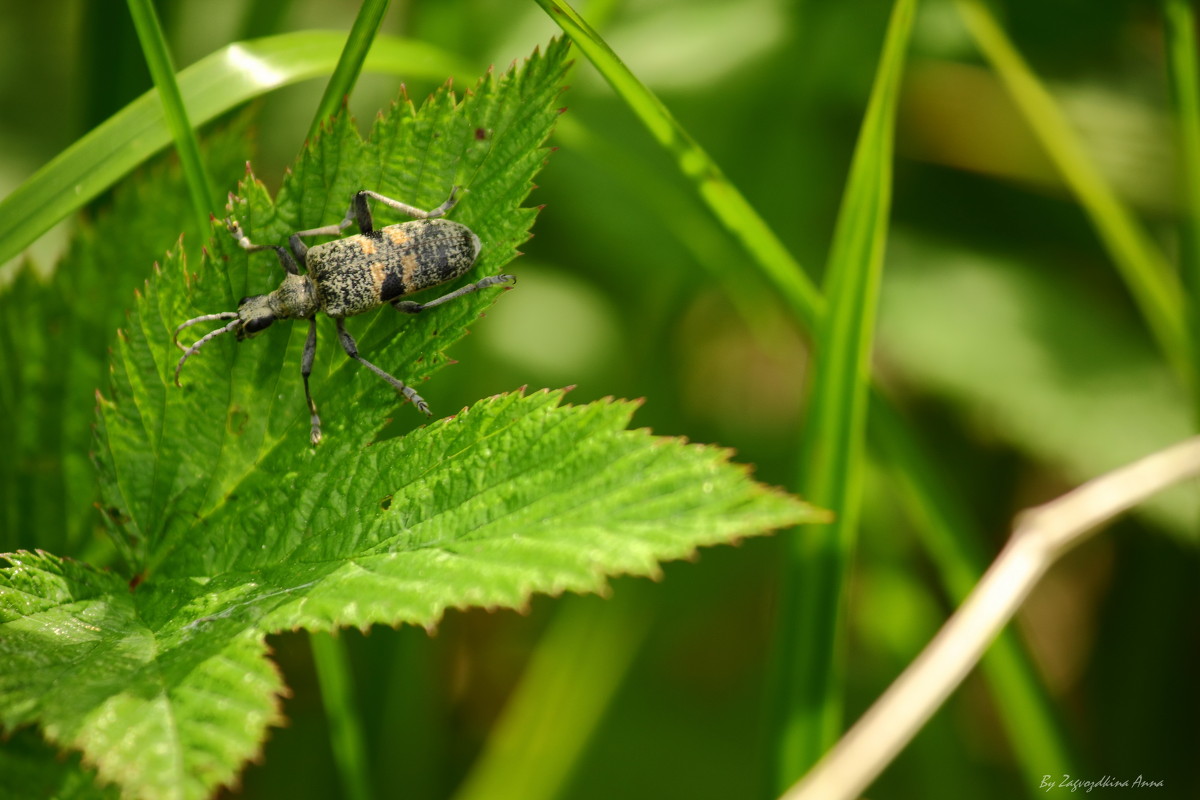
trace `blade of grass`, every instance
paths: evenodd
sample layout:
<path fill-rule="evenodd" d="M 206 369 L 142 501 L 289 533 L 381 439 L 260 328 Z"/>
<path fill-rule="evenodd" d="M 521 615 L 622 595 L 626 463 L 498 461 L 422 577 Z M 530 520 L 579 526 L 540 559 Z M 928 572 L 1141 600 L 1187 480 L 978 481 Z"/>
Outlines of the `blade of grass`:
<path fill-rule="evenodd" d="M 857 536 L 869 391 L 870 362 L 891 200 L 893 144 L 897 101 L 915 9 L 915 0 L 898 0 L 893 7 L 883 49 L 853 159 L 833 239 L 827 273 L 828 313 L 817 329 L 812 399 L 805 426 L 801 464 L 803 493 L 815 503 L 836 512 L 835 522 L 790 539 L 776 634 L 775 748 L 775 790 L 781 791 L 792 783 L 836 741 L 842 727 L 847 589 Z"/>
<path fill-rule="evenodd" d="M 562 0 L 536 0 L 556 24 L 560 26 L 634 112 L 661 146 L 673 155 L 683 174 L 693 182 L 712 212 L 754 258 L 802 319 L 814 319 L 822 303 L 819 292 L 783 244 L 704 150 L 678 123 L 658 98 L 640 82 L 592 27 Z"/>
<path fill-rule="evenodd" d="M 350 93 L 357 80 L 368 52 L 377 34 L 388 7 L 389 0 L 365 0 L 360 8 L 332 76 L 327 84 L 308 132 L 308 138 L 312 139 L 318 132 L 322 123 L 337 112 L 344 100 Z"/>
<path fill-rule="evenodd" d="M 328 633 L 312 633 L 310 638 L 320 691 L 327 718 L 332 749 L 343 791 L 343 796 L 349 800 L 369 800 L 374 796 L 371 790 L 363 730 L 355 701 L 354 684 L 349 658 L 343 641 Z"/>
<path fill-rule="evenodd" d="M 977 585 L 987 560 L 978 543 L 985 538 L 913 438 L 904 434 L 904 423 L 890 403 L 880 396 L 872 400 L 871 438 L 878 448 L 904 464 L 904 468 L 893 470 L 893 478 L 910 517 L 953 602 L 960 605 Z M 1018 766 L 1031 786 L 1038 786 L 1044 774 L 1078 774 L 1064 731 L 1031 660 L 1015 630 L 1006 627 L 983 657 L 981 667 L 995 697 L 1004 699 L 995 706 L 1007 734 Z"/>
<path fill-rule="evenodd" d="M 1162 252 L 1103 177 L 1046 87 L 1040 82 L 981 0 L 954 0 L 960 14 L 983 55 L 988 59 L 1048 154 L 1083 207 L 1173 369 L 1186 386 L 1194 390 L 1198 385 L 1185 319 L 1183 297 L 1178 280 Z"/>
<path fill-rule="evenodd" d="M 608 599 L 565 597 L 549 628 L 542 636 L 530 662 L 489 738 L 483 753 L 457 793 L 454 800 L 552 800 L 563 795 L 564 785 L 648 633 L 652 614 L 648 614 L 642 585 L 630 582 Z"/>
<path fill-rule="evenodd" d="M 1200 310 L 1196 307 L 1200 299 L 1200 64 L 1196 36 L 1196 15 L 1190 0 L 1164 0 L 1164 15 L 1168 77 L 1177 131 L 1178 149 L 1182 175 L 1182 211 L 1180 259 L 1182 276 L 1190 305 L 1188 319 L 1192 353 L 1200 354 Z M 1196 423 L 1200 427 L 1200 390 L 1194 397 Z"/>
<path fill-rule="evenodd" d="M 1086 539 L 1101 524 L 1168 487 L 1200 473 L 1200 437 L 1193 437 L 1094 479 L 1050 502 L 1028 510 L 1018 516 L 1010 539 L 1002 553 L 970 595 L 919 656 L 889 688 L 819 765 L 782 796 L 786 800 L 849 800 L 860 796 L 972 669 L 997 633 L 1007 624 L 1038 581 L 1063 554 Z"/>
<path fill-rule="evenodd" d="M 156 90 L 140 97 L 59 154 L 0 203 L 0 264 L 7 262 L 59 221 L 67 217 L 170 143 L 171 137 Z M 184 69 L 177 76 L 179 90 L 192 123 L 201 125 L 246 101 L 280 87 L 330 73 L 344 44 L 343 34 L 311 31 L 280 35 L 228 45 Z M 365 70 L 442 81 L 450 74 L 469 75 L 472 70 L 451 54 L 430 45 L 382 35 L 376 39 L 364 65 Z"/>
<path fill-rule="evenodd" d="M 349 658 L 342 640 L 316 633 L 311 638 L 322 698 L 331 722 L 330 731 L 331 743 L 345 795 L 349 800 L 368 800 L 371 796 L 366 755 L 364 748 L 365 737 L 353 702 L 353 682 L 348 669 Z M 332 75 L 319 102 L 307 135 L 309 141 L 318 134 L 323 123 L 337 113 L 352 90 L 388 7 L 388 0 L 366 0 L 361 6 Z"/>
<path fill-rule="evenodd" d="M 590 159 L 594 165 L 612 175 L 613 179 L 625 181 L 628 192 L 654 198 L 647 206 L 667 231 L 685 247 L 697 264 L 706 270 L 710 279 L 719 285 L 760 346 L 769 351 L 776 343 L 763 310 L 766 304 L 776 302 L 769 288 L 760 281 L 757 273 L 731 272 L 727 266 L 744 258 L 722 228 L 713 227 L 709 216 L 693 195 L 659 173 L 653 165 L 630 150 L 596 134 L 572 115 L 564 115 L 555 127 L 555 138 L 561 145 Z"/>
<path fill-rule="evenodd" d="M 801 268 L 780 246 L 750 247 L 744 231 L 770 230 L 749 204 L 714 207 L 716 193 L 704 191 L 699 179 L 704 173 L 689 169 L 682 155 L 692 151 L 675 142 L 687 143 L 701 154 L 690 163 L 709 163 L 710 159 L 678 124 L 653 94 L 635 78 L 591 28 L 569 9 L 551 13 L 558 5 L 541 3 L 645 125 L 655 139 L 678 156 L 676 160 L 685 175 L 691 177 L 701 200 L 746 250 L 767 281 L 788 302 L 798 321 L 811 332 L 824 306 L 823 296 L 810 297 L 806 290 L 790 290 L 786 271 Z M 992 687 L 996 696 L 1005 697 L 1012 685 L 1022 685 L 1021 697 L 1029 701 L 1019 705 L 997 704 L 1014 741 L 1051 741 L 1057 744 L 1044 752 L 1065 753 L 1054 712 L 1041 691 L 1034 673 L 1012 665 L 1024 662 L 1023 656 L 1005 655 L 1002 650 L 995 669 L 1002 679 Z M 925 480 L 913 485 L 913 492 L 925 491 L 938 477 L 909 460 L 921 449 L 886 395 L 875 389 L 871 399 L 872 409 L 886 409 L 888 414 L 871 413 L 871 428 L 877 430 L 889 468 L 900 475 L 922 475 Z M 943 555 L 938 565 L 947 565 L 940 575 L 950 597 L 960 601 L 987 565 L 984 559 L 974 554 L 977 537 L 969 527 L 955 527 L 948 532 L 949 540 L 938 543 L 940 531 L 920 530 L 926 541 Z M 970 518 L 955 493 L 943 490 L 923 497 L 924 506 L 939 508 L 947 521 Z M 1027 774 L 1057 760 L 1044 759 L 1023 746 L 1015 749 Z M 968 582 L 954 579 L 955 574 L 973 576 Z M 806 276 L 799 283 L 812 287 Z"/>
<path fill-rule="evenodd" d="M 150 0 L 128 0 L 128 5 L 145 59 L 158 94 L 165 119 L 178 153 L 199 229 L 204 231 L 210 215 L 218 210 L 214 197 L 212 183 L 204 166 L 197 137 L 190 121 L 177 83 L 175 70 L 162 29 Z"/>

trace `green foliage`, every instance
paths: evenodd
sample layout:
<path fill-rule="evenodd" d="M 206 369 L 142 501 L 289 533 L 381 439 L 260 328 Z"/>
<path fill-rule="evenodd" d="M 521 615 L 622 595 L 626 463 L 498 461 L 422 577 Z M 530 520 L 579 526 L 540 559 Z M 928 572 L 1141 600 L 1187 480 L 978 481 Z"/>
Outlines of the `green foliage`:
<path fill-rule="evenodd" d="M 801 453 L 801 483 L 807 493 L 838 513 L 833 525 L 791 543 L 785 599 L 779 623 L 780 703 L 776 733 L 776 789 L 783 791 L 805 773 L 836 742 L 843 727 L 845 637 L 848 591 L 859 526 L 870 381 L 870 363 L 875 341 L 875 323 L 891 209 L 895 120 L 916 4 L 907 0 L 896 0 L 857 142 L 830 252 L 825 281 L 826 310 L 816 325 L 814 385 Z"/>
<path fill-rule="evenodd" d="M 1129 4 L 1005 3 L 919 2 L 901 99 L 870 424 L 872 450 L 846 623 L 853 655 L 836 666 L 849 709 L 864 709 L 925 644 L 943 615 L 976 583 L 1018 510 L 1194 430 L 1198 212 L 1196 42 L 1190 2 L 1167 0 L 1129 13 Z M 794 481 L 803 428 L 824 427 L 802 397 L 829 390 L 803 338 L 816 332 L 828 299 L 818 290 L 893 0 L 849 4 L 714 0 L 579 4 L 582 17 L 561 1 L 444 0 L 390 5 L 349 101 L 364 130 L 403 80 L 417 99 L 452 74 L 460 91 L 490 62 L 504 65 L 558 25 L 578 39 L 573 87 L 535 203 L 546 203 L 525 258 L 510 266 L 522 283 L 463 309 L 477 335 L 456 341 L 458 330 L 415 344 L 422 321 L 386 313 L 349 320 L 373 360 L 414 383 L 452 356 L 464 363 L 418 386 L 440 416 L 514 386 L 578 385 L 568 397 L 579 405 L 607 395 L 650 398 L 636 420 L 657 430 L 732 447 L 770 484 Z M 181 389 L 159 388 L 180 355 L 165 340 L 183 317 L 230 308 L 241 292 L 274 288 L 280 273 L 269 253 L 246 258 L 194 208 L 177 168 L 115 184 L 172 141 L 129 16 L 90 2 L 77 16 L 37 3 L 6 19 L 11 69 L 1 72 L 0 262 L 83 208 L 74 243 L 58 267 L 0 276 L 0 552 L 41 549 L 36 571 L 13 567 L 14 579 L 68 570 L 65 555 L 118 575 L 105 599 L 151 605 L 176 586 L 184 603 L 209 582 L 226 609 L 230 586 L 175 571 L 190 559 L 213 565 L 250 557 L 213 549 L 213 526 L 260 520 L 308 486 L 336 488 L 322 506 L 352 510 L 344 485 L 367 486 L 344 444 L 371 456 L 425 420 L 342 354 L 323 320 L 316 387 L 328 436 L 313 460 L 342 474 L 312 477 L 296 356 L 305 327 L 281 324 L 251 342 L 215 341 L 187 365 Z M 387 797 L 704 798 L 760 796 L 768 756 L 779 744 L 762 717 L 789 704 L 768 686 L 770 614 L 784 605 L 779 572 L 802 534 L 709 550 L 694 564 L 665 565 L 666 581 L 614 580 L 610 597 L 532 598 L 523 613 L 449 613 L 432 639 L 416 626 L 266 638 L 288 686 L 287 727 L 269 732 L 259 765 L 244 770 L 239 797 L 331 797 L 353 784 Z M 1161 610 L 1196 607 L 1194 485 L 1120 522 L 1061 566 L 983 663 L 977 690 L 959 692 L 870 790 L 871 796 L 1007 798 L 1031 793 L 1046 772 L 1164 778 L 1176 794 L 1196 797 L 1195 653 L 1190 616 Z M 338 106 L 354 78 L 329 80 L 359 10 L 384 5 L 235 1 L 216 15 L 193 3 L 157 3 L 188 119 L 202 126 L 254 98 L 263 130 L 251 148 L 242 129 L 203 138 L 218 199 L 235 186 L 249 157 L 274 198 L 324 96 Z M 94 787 L 95 753 L 45 740 L 41 712 L 26 709 L 28 722 L 0 741 L 0 797 L 118 796 L 116 787 Z M 128 451 L 116 462 L 92 431 L 99 386 L 113 432 L 135 446 L 155 419 L 223 437 L 217 462 L 156 444 L 144 475 Z M 284 209 L 251 184 L 238 210 L 256 240 L 286 235 L 293 218 L 326 225 L 341 217 L 346 196 L 310 213 L 304 206 L 326 191 L 319 177 L 307 192 L 289 177 Z M 263 410 L 253 389 L 264 376 L 277 390 L 257 447 L 237 448 Z M 198 281 L 140 333 L 143 318 L 188 272 Z M 798 652 L 829 657 L 813 624 L 794 625 Z M 330 691 L 320 650 L 339 651 L 347 690 Z M 401 508 L 381 474 L 373 507 L 384 520 Z M 535 391 L 508 408 L 573 414 Z M 422 205 L 441 202 L 448 187 L 417 182 Z M 474 190 L 454 214 L 488 218 Z M 108 501 L 102 503 L 92 453 L 109 468 Z M 113 546 L 98 505 L 112 526 L 139 526 Z M 362 728 L 347 759 L 339 726 Z M 128 365 L 113 333 L 121 327 L 133 338 Z M 319 5 L 325 31 L 297 30 Z M 88 662 L 113 670 L 99 637 Z M 168 271 L 134 298 L 156 260 Z M 142 621 L 165 636 L 167 610 Z M 163 258 L 182 233 L 187 258 Z M 11 679 L 55 669 L 50 657 Z M 54 250 L 52 233 L 31 257 Z"/>
<path fill-rule="evenodd" d="M 982 52 L 991 63 L 1041 143 L 1086 212 L 1103 242 L 1162 350 L 1185 383 L 1197 385 L 1195 362 L 1187 332 L 1186 305 L 1178 275 L 1156 243 L 1103 177 L 1046 87 L 1039 81 L 981 0 L 954 0 L 960 14 Z"/>
<path fill-rule="evenodd" d="M 1154 448 L 1164 447 L 1189 435 L 1188 399 L 1141 330 L 1098 303 L 1063 302 L 1066 294 L 1085 295 L 1088 285 L 1068 286 L 1045 266 L 957 251 L 951 245 L 905 238 L 899 248 L 905 266 L 888 275 L 886 291 L 889 300 L 881 320 L 883 349 L 889 359 L 936 394 L 971 408 L 970 423 L 1055 466 L 1074 481 L 1083 481 L 1100 469 L 1115 469 Z M 1194 542 L 1200 499 L 1188 486 L 1153 498 L 1138 509 L 1172 532 Z"/>
<path fill-rule="evenodd" d="M 306 325 L 278 324 L 253 341 L 215 340 L 187 363 L 182 388 L 174 387 L 173 328 L 196 314 L 233 309 L 239 296 L 269 291 L 280 274 L 271 254 L 247 254 L 217 225 L 194 274 L 182 246 L 172 250 L 138 293 L 113 347 L 108 386 L 100 395 L 93 449 L 104 515 L 124 565 L 114 571 L 40 550 L 9 553 L 0 574 L 0 721 L 6 730 L 35 724 L 53 745 L 79 751 L 100 777 L 133 797 L 202 797 L 233 781 L 281 715 L 282 678 L 266 656 L 266 635 L 287 630 L 435 623 L 448 607 L 523 607 L 534 592 L 601 591 L 612 574 L 656 575 L 661 561 L 689 556 L 695 549 L 822 517 L 811 506 L 755 483 L 721 451 L 626 429 L 637 404 L 610 400 L 564 406 L 562 390 L 494 396 L 401 437 L 381 434 L 390 416 L 414 415 L 384 383 L 344 357 L 324 319 L 312 384 L 327 435 L 319 448 L 310 447 L 298 362 Z M 437 206 L 454 184 L 467 190 L 452 216 L 471 227 L 485 244 L 475 276 L 498 273 L 528 236 L 536 210 L 522 207 L 555 119 L 567 47 L 560 41 L 502 76 L 489 75 L 461 99 L 442 88 L 418 109 L 406 101 L 379 117 L 365 141 L 344 114 L 331 121 L 284 179 L 276 200 L 250 175 L 229 208 L 256 242 L 284 241 L 290 232 L 339 220 L 352 193 L 365 186 L 425 208 Z M 446 351 L 501 293 L 488 290 L 412 318 L 385 311 L 349 321 L 364 354 L 416 386 L 449 361 Z M 94 249 L 130 244 L 139 219 L 118 217 Z M 19 318 L 5 328 L 10 348 L 32 319 Z M 36 335 L 34 353 L 52 362 Z"/>
<path fill-rule="evenodd" d="M 160 279 L 148 283 L 118 342 L 109 397 L 102 403 L 97 451 L 108 509 L 128 521 L 118 533 L 124 553 L 137 570 L 164 558 L 250 480 L 327 462 L 345 448 L 358 449 L 382 427 L 396 398 L 376 377 L 344 358 L 329 320 L 322 318 L 312 382 L 314 397 L 325 416 L 328 445 L 316 453 L 294 446 L 307 420 L 298 362 L 307 326 L 282 323 L 241 346 L 230 336 L 213 342 L 186 364 L 181 391 L 171 384 L 179 354 L 171 345 L 171 331 L 182 321 L 204 313 L 235 309 L 239 297 L 267 292 L 277 286 L 281 272 L 272 254 L 243 252 L 224 231 L 219 231 L 197 276 L 188 275 L 182 258 L 174 254 L 163 263 Z M 453 218 L 471 227 L 485 243 L 475 275 L 497 274 L 527 236 L 536 211 L 520 207 L 546 154 L 540 148 L 553 126 L 562 55 L 560 46 L 554 57 L 536 58 L 522 72 L 488 78 L 459 104 L 448 90 L 437 93 L 418 112 L 407 102 L 378 119 L 365 142 L 347 117 L 338 117 L 285 178 L 274 204 L 263 186 L 247 176 L 230 211 L 256 242 L 282 242 L 293 232 L 340 220 L 353 193 L 364 186 L 427 209 L 438 205 L 456 184 L 465 190 Z M 448 361 L 444 351 L 493 299 L 495 292 L 482 292 L 412 319 L 376 313 L 347 323 L 367 358 L 386 365 L 403 365 L 401 379 L 416 386 Z M 398 221 L 381 209 L 378 223 Z"/>
<path fill-rule="evenodd" d="M 156 93 L 150 90 L 76 141 L 0 203 L 0 262 L 9 260 L 56 223 L 85 205 L 171 142 L 162 104 Z M 339 32 L 303 31 L 232 44 L 179 71 L 178 83 L 192 123 L 199 126 L 250 100 L 282 86 L 327 74 L 332 70 L 346 41 Z M 438 79 L 463 70 L 462 63 L 436 46 L 379 35 L 364 65 L 364 70 Z"/>
<path fill-rule="evenodd" d="M 0 356 L 11 368 L 0 370 L 0 441 L 6 442 L 6 457 L 0 460 L 0 550 L 7 551 L 36 546 L 56 552 L 76 553 L 89 542 L 99 495 L 95 472 L 89 461 L 97 388 L 103 383 L 113 332 L 126 321 L 125 310 L 145 278 L 145 268 L 181 240 L 187 253 L 198 259 L 202 232 L 194 227 L 189 198 L 178 171 L 159 166 L 115 192 L 112 206 L 95 220 L 83 221 L 53 280 L 45 281 L 31 268 L 24 268 L 0 298 Z M 233 181 L 243 171 L 248 126 L 243 118 L 209 138 L 205 154 L 211 172 Z"/>
<path fill-rule="evenodd" d="M 599 591 L 609 573 L 655 574 L 658 561 L 686 556 L 696 548 L 792 523 L 811 515 L 794 500 L 762 490 L 713 451 L 623 430 L 632 408 L 627 402 L 560 407 L 560 392 L 487 399 L 454 418 L 369 448 L 322 449 L 312 468 L 285 477 L 269 462 L 237 488 L 238 500 L 225 505 L 133 592 L 120 575 L 45 554 L 14 553 L 5 572 L 0 705 L 6 727 L 38 721 L 50 740 L 83 750 L 102 775 L 140 796 L 201 796 L 215 784 L 228 782 L 277 716 L 278 675 L 264 658 L 266 633 L 303 627 L 313 631 L 377 623 L 432 625 L 449 606 L 523 606 L 532 591 Z"/>

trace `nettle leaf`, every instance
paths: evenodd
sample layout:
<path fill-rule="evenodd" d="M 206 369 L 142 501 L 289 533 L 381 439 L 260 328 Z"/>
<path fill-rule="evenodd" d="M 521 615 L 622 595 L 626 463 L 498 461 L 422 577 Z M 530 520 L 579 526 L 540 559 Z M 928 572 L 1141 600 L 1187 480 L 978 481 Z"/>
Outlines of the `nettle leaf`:
<path fill-rule="evenodd" d="M 163 261 L 158 279 L 148 282 L 119 339 L 109 395 L 102 399 L 97 455 L 110 513 L 129 522 L 117 530 L 126 556 L 140 570 L 152 571 L 240 486 L 265 479 L 261 463 L 276 446 L 286 452 L 282 469 L 307 469 L 330 455 L 325 444 L 315 452 L 301 445 L 308 422 L 298 364 L 308 326 L 283 321 L 245 343 L 228 336 L 213 341 L 187 363 L 181 391 L 172 384 L 179 352 L 170 345 L 171 332 L 180 322 L 204 313 L 235 310 L 241 297 L 273 291 L 284 274 L 271 253 L 245 253 L 219 225 L 197 275 L 189 275 L 178 254 Z M 536 210 L 521 207 L 548 152 L 543 146 L 557 118 L 566 45 L 556 44 L 545 54 L 499 77 L 488 75 L 460 101 L 444 88 L 417 109 L 405 101 L 377 120 L 366 142 L 346 115 L 336 118 L 285 177 L 275 204 L 261 184 L 248 175 L 229 211 L 256 243 L 283 243 L 294 232 L 341 220 L 353 194 L 364 187 L 428 210 L 442 203 L 456 184 L 465 190 L 451 216 L 478 234 L 484 246 L 475 269 L 459 283 L 500 272 L 529 234 Z M 385 309 L 347 321 L 363 355 L 415 388 L 449 360 L 445 352 L 504 290 L 492 289 L 448 303 L 433 313 L 408 316 Z M 317 359 L 311 381 L 329 446 L 361 448 L 392 415 L 413 414 L 380 379 L 345 357 L 330 319 L 319 318 Z M 397 213 L 376 203 L 377 226 L 402 220 Z"/>
<path fill-rule="evenodd" d="M 5 556 L 9 564 L 0 580 L 3 603 L 0 607 L 0 721 L 7 728 L 36 721 L 49 741 L 81 750 L 103 780 L 121 785 L 130 796 L 170 798 L 205 797 L 216 785 L 229 782 L 262 741 L 268 724 L 280 721 L 277 697 L 283 686 L 266 653 L 262 638 L 249 631 L 223 638 L 190 636 L 187 627 L 166 630 L 145 615 L 163 604 L 130 592 L 126 581 L 115 574 L 47 554 L 22 552 Z"/>
<path fill-rule="evenodd" d="M 145 280 L 146 266 L 182 239 L 198 257 L 201 230 L 193 230 L 189 196 L 178 167 L 163 158 L 114 191 L 112 205 L 94 218 L 80 220 L 73 240 L 53 276 L 42 280 L 33 264 L 25 264 L 13 282 L 0 288 L 0 397 L 0 437 L 6 456 L 0 460 L 0 551 L 37 547 L 64 553 L 76 552 L 94 536 L 98 484 L 88 453 L 93 436 L 94 396 L 108 370 L 109 338 L 123 321 L 133 290 Z M 242 114 L 205 139 L 204 153 L 210 173 L 227 180 L 243 173 L 249 120 Z"/>
<path fill-rule="evenodd" d="M 379 623 L 433 625 L 448 607 L 523 607 L 533 592 L 600 591 L 611 574 L 656 575 L 661 561 L 689 556 L 694 549 L 824 517 L 794 497 L 759 485 L 723 451 L 627 429 L 636 403 L 610 400 L 577 406 L 563 404 L 563 390 L 495 396 L 399 437 L 381 438 L 380 430 L 392 415 L 415 415 L 384 382 L 345 357 L 323 318 L 312 385 L 324 421 L 325 441 L 311 448 L 298 364 L 307 325 L 280 323 L 251 341 L 217 338 L 187 364 L 181 389 L 173 385 L 175 325 L 201 313 L 234 309 L 238 297 L 274 289 L 281 273 L 271 254 L 247 254 L 216 228 L 207 255 L 191 275 L 179 253 L 167 258 L 140 292 L 113 351 L 110 386 L 99 402 L 95 453 L 108 521 L 129 568 L 120 574 L 37 551 L 9 554 L 0 575 L 0 721 L 6 729 L 35 724 L 53 744 L 82 751 L 84 762 L 131 797 L 200 798 L 231 782 L 279 719 L 282 681 L 267 656 L 266 635 L 299 627 L 315 631 Z M 454 184 L 467 188 L 451 217 L 473 228 L 485 245 L 478 266 L 463 282 L 501 271 L 528 235 L 536 212 L 523 206 L 556 116 L 566 48 L 560 41 L 503 76 L 489 76 L 460 100 L 444 88 L 418 109 L 404 102 L 379 119 L 365 142 L 343 116 L 305 150 L 272 203 L 262 185 L 247 177 L 230 209 L 255 242 L 283 242 L 291 232 L 340 220 L 353 192 L 366 187 L 428 209 L 440 204 Z M 448 361 L 445 352 L 503 291 L 488 289 L 413 317 L 384 310 L 348 321 L 364 355 L 415 387 Z"/>

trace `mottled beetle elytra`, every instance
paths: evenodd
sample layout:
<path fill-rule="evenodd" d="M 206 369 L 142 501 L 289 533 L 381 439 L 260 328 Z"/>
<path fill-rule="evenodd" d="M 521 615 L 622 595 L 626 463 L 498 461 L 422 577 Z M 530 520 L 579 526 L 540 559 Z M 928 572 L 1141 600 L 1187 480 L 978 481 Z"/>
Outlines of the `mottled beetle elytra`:
<path fill-rule="evenodd" d="M 399 312 L 414 314 L 487 287 L 516 281 L 514 276 L 503 274 L 487 277 L 423 304 L 403 299 L 407 295 L 451 281 L 471 270 L 482 246 L 478 236 L 465 225 L 442 218 L 457 202 L 458 187 L 454 187 L 445 203 L 428 212 L 369 190 L 357 191 L 343 220 L 336 224 L 291 234 L 287 247 L 252 243 L 235 220 L 228 218 L 223 222 L 240 247 L 249 252 L 274 250 L 286 274 L 282 283 L 272 293 L 242 298 L 236 311 L 200 315 L 177 326 L 172 341 L 184 352 L 173 373 L 176 386 L 185 361 L 215 337 L 234 331 L 238 340 L 249 339 L 280 319 L 308 319 L 310 324 L 300 367 L 311 421 L 311 441 L 315 446 L 321 439 L 320 419 L 309 386 L 316 348 L 316 313 L 321 312 L 335 319 L 339 340 L 347 355 L 378 375 L 426 415 L 431 415 L 428 405 L 413 388 L 360 356 L 356 342 L 346 329 L 343 320 L 389 303 Z M 375 200 L 413 218 L 409 221 L 375 229 L 367 199 Z M 181 331 L 200 322 L 230 320 L 186 347 L 177 340 Z M 353 223 L 357 223 L 359 234 L 308 247 L 302 237 L 340 234 Z"/>

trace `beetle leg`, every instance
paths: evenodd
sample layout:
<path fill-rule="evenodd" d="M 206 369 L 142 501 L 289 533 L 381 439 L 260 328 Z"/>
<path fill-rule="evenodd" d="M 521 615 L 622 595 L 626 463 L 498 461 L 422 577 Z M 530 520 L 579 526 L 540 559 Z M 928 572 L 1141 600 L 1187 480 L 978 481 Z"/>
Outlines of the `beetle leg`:
<path fill-rule="evenodd" d="M 306 237 L 322 235 L 339 235 L 353 223 L 357 222 L 360 233 L 366 234 L 374 231 L 373 218 L 366 198 L 374 199 L 414 219 L 423 219 L 441 217 L 456 205 L 459 186 L 454 186 L 448 199 L 435 209 L 426 211 L 369 190 L 362 190 L 356 193 L 346 214 L 339 223 L 293 233 L 293 250 L 299 237 Z"/>
<path fill-rule="evenodd" d="M 360 356 L 358 352 L 357 345 L 350 333 L 346 330 L 343 319 L 337 318 L 336 323 L 340 341 L 347 355 L 365 366 L 394 387 L 399 392 L 416 406 L 418 410 L 427 415 L 432 415 L 428 405 L 416 391 L 388 373 Z"/>
<path fill-rule="evenodd" d="M 455 185 L 446 201 L 436 208 L 428 211 L 422 210 L 410 205 L 369 190 L 362 190 L 355 195 L 355 202 L 358 207 L 358 216 L 361 229 L 364 220 L 369 230 L 371 222 L 370 211 L 366 207 L 366 198 L 370 198 L 382 203 L 410 217 L 417 219 L 429 219 L 443 216 L 457 204 L 457 194 L 460 188 Z"/>
<path fill-rule="evenodd" d="M 309 380 L 312 371 L 316 347 L 317 325 L 315 317 L 310 319 L 310 327 L 302 357 L 301 370 L 307 402 L 310 413 L 311 428 L 310 439 L 313 445 L 318 444 L 322 437 L 319 418 L 315 403 L 311 394 Z"/>
<path fill-rule="evenodd" d="M 307 244 L 302 241 L 302 237 L 325 235 L 338 236 L 356 220 L 355 205 L 352 203 L 345 216 L 340 222 L 335 224 L 293 233 L 289 238 L 289 245 L 292 251 L 307 270 L 307 263 L 306 259 L 308 248 Z M 369 232 L 369 228 L 365 232 Z"/>
<path fill-rule="evenodd" d="M 248 252 L 255 252 L 267 250 L 275 251 L 283 268 L 290 274 L 299 274 L 296 262 L 291 252 L 285 247 L 278 245 L 262 245 L 252 243 L 244 233 L 239 223 L 231 218 L 226 218 L 225 224 L 229 232 L 237 242 L 240 247 Z"/>
<path fill-rule="evenodd" d="M 413 301 L 399 300 L 393 300 L 392 305 L 398 312 L 414 314 L 484 288 L 503 283 L 515 284 L 516 280 L 515 276 L 504 274 L 484 278 L 477 282 L 467 285 L 447 294 L 425 303 L 418 303 Z"/>
<path fill-rule="evenodd" d="M 293 236 L 304 237 L 322 235 L 339 235 L 348 227 L 356 221 L 355 206 L 353 201 L 344 218 L 338 223 L 304 231 L 298 232 Z"/>

